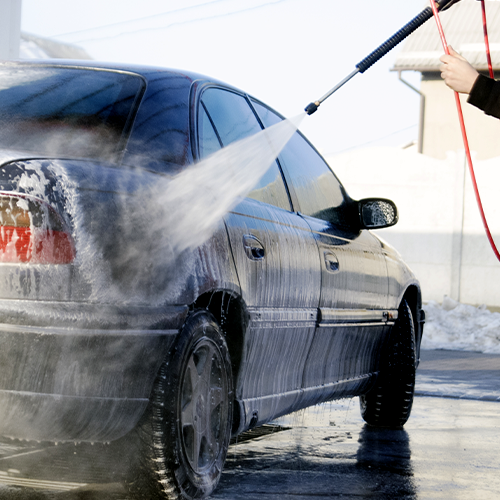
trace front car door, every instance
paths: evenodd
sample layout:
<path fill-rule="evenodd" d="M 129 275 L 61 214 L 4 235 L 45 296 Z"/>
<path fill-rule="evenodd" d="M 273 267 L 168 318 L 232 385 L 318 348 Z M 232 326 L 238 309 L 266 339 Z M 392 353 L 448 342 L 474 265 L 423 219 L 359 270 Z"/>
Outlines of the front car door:
<path fill-rule="evenodd" d="M 320 294 L 321 279 L 316 240 L 306 221 L 291 210 L 289 195 L 278 163 L 274 162 L 272 166 L 248 195 L 225 217 L 225 221 L 242 291 L 242 296 L 248 308 L 250 322 L 243 341 L 242 361 L 236 382 L 236 398 L 242 406 L 242 413 L 245 417 L 239 428 L 256 425 L 293 409 L 302 394 L 303 377 L 308 353 L 314 338 Z M 198 136 L 200 156 L 205 156 L 238 140 L 261 131 L 262 127 L 247 97 L 234 91 L 209 86 L 202 93 L 198 109 Z"/>

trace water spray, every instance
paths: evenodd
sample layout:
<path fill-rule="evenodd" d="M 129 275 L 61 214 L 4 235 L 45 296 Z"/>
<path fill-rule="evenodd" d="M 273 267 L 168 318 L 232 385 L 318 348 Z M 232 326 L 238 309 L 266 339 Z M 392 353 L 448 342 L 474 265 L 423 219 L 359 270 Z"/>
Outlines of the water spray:
<path fill-rule="evenodd" d="M 427 21 L 433 17 L 433 11 L 431 7 L 427 7 L 418 15 L 414 18 L 390 38 L 382 44 L 364 59 L 356 65 L 356 69 L 321 98 L 316 101 L 310 103 L 305 109 L 308 115 L 313 114 L 324 101 L 350 80 L 358 73 L 363 73 L 367 70 L 401 42 Z M 438 0 L 435 2 L 438 11 L 445 11 L 460 0 Z"/>

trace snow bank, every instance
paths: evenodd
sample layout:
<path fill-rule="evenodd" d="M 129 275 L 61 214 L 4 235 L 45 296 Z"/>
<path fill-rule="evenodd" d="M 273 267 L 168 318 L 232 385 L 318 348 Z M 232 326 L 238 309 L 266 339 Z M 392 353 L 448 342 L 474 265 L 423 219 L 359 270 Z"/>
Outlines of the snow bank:
<path fill-rule="evenodd" d="M 491 312 L 484 306 L 476 307 L 460 303 L 450 298 L 445 296 L 441 305 L 434 301 L 429 301 L 424 307 L 426 315 L 426 321 L 422 343 L 422 349 L 440 349 L 474 351 L 500 354 L 500 313 Z"/>

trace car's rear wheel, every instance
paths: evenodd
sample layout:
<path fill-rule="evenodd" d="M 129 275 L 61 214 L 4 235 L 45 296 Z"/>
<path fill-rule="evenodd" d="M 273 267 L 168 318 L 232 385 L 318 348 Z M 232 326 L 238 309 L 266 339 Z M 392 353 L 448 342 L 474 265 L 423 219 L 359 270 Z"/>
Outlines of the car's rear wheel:
<path fill-rule="evenodd" d="M 231 366 L 226 342 L 213 317 L 207 311 L 198 311 L 189 317 L 175 346 L 161 368 L 153 389 L 150 405 L 137 430 L 138 438 L 138 456 L 134 458 L 129 489 L 136 499 L 185 499 L 204 498 L 212 492 L 218 483 L 226 457 L 231 432 L 233 400 Z"/>
<path fill-rule="evenodd" d="M 389 342 L 386 347 L 375 386 L 367 394 L 360 396 L 360 407 L 362 417 L 369 425 L 383 427 L 402 427 L 409 418 L 413 402 L 415 382 L 416 366 L 415 328 L 411 310 L 407 302 L 403 300 L 398 312 L 398 318 L 390 333 Z"/>

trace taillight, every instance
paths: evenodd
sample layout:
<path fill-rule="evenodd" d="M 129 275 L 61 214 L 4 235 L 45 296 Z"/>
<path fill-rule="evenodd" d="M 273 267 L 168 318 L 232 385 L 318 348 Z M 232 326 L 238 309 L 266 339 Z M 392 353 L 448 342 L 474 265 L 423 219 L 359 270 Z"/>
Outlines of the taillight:
<path fill-rule="evenodd" d="M 39 200 L 23 195 L 0 193 L 0 263 L 66 264 L 73 262 L 75 256 L 74 243 L 70 233 L 59 214 L 49 205 Z"/>

